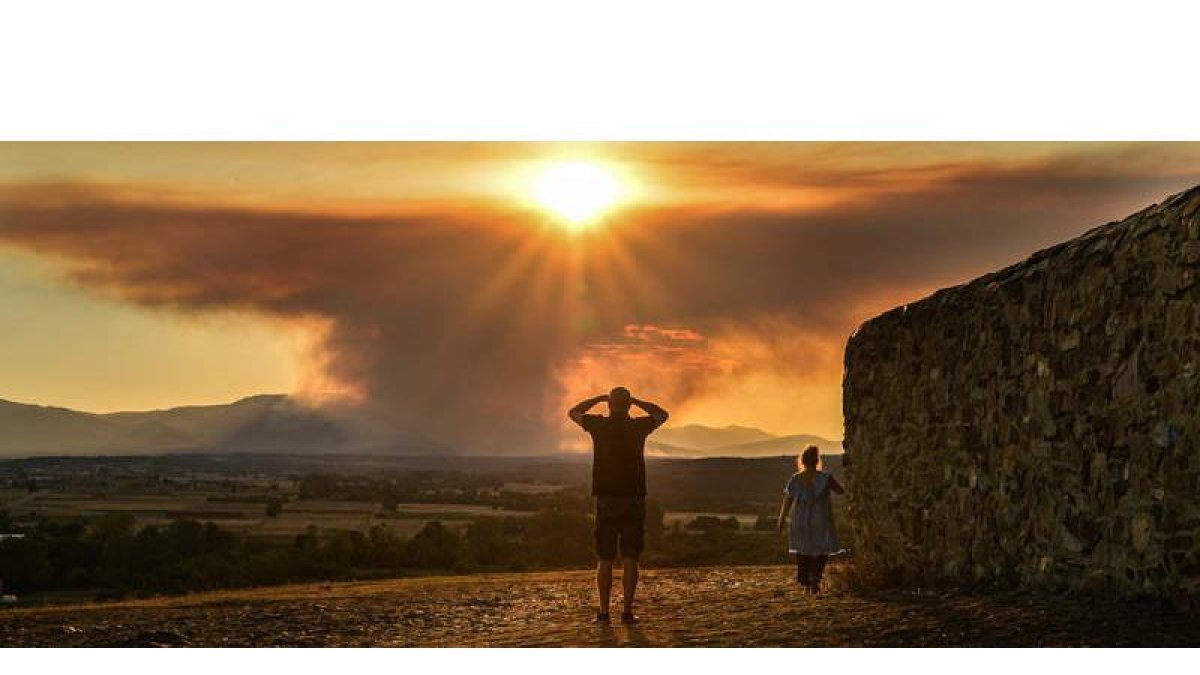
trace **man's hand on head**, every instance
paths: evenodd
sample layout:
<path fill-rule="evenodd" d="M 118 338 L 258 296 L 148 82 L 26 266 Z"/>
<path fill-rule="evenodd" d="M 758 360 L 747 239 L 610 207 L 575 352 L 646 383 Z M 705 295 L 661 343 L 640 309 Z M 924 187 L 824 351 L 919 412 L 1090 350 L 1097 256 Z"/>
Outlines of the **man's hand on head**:
<path fill-rule="evenodd" d="M 669 416 L 665 410 L 656 404 L 640 399 L 631 397 L 631 403 L 646 412 L 652 419 L 656 428 L 666 422 Z"/>
<path fill-rule="evenodd" d="M 580 402 L 573 407 L 568 412 L 568 417 L 577 424 L 583 427 L 583 417 L 591 408 L 600 403 L 608 401 L 608 394 L 602 394 Z"/>

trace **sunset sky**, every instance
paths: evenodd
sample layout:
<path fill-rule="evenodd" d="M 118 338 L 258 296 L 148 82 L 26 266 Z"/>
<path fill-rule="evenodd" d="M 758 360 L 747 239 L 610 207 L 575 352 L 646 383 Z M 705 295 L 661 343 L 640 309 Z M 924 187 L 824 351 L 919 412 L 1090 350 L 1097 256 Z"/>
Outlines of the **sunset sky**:
<path fill-rule="evenodd" d="M 0 392 L 3 399 L 103 412 L 225 402 L 253 393 L 292 392 L 314 401 L 347 396 L 387 422 L 472 451 L 499 452 L 563 447 L 566 406 L 619 383 L 673 411 L 672 424 L 747 425 L 773 432 L 841 437 L 841 346 L 857 324 L 884 310 L 1005 265 L 1200 182 L 1200 144 L 747 143 L 313 144 L 0 144 Z"/>

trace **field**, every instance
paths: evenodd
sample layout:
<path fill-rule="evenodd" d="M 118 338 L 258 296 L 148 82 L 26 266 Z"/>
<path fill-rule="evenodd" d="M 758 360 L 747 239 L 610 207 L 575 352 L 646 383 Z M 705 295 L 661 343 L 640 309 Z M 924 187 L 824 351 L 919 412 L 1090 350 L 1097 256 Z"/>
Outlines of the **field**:
<path fill-rule="evenodd" d="M 457 504 L 399 503 L 394 512 L 384 512 L 380 503 L 356 501 L 300 500 L 287 502 L 278 516 L 268 518 L 263 501 L 236 501 L 227 493 L 184 492 L 103 497 L 69 492 L 41 492 L 30 495 L 21 490 L 0 494 L 0 506 L 24 517 L 94 517 L 115 513 L 125 513 L 133 516 L 141 525 L 162 525 L 179 518 L 192 518 L 202 521 L 212 521 L 224 528 L 250 536 L 268 538 L 290 537 L 302 532 L 311 525 L 323 530 L 348 530 L 364 532 L 376 525 L 384 525 L 405 538 L 418 531 L 429 521 L 438 520 L 451 527 L 464 526 L 472 519 L 482 516 L 504 516 L 527 517 L 531 512 L 473 504 Z M 758 514 L 685 511 L 667 511 L 664 516 L 664 526 L 683 525 L 698 517 L 737 518 L 740 528 L 753 528 Z M 545 494 L 558 488 L 552 485 L 505 484 L 505 491 Z"/>
<path fill-rule="evenodd" d="M 430 458 L 275 456 L 171 455 L 142 457 L 38 458 L 0 462 L 0 531 L 23 535 L 6 541 L 0 569 L 6 588 L 24 605 L 95 598 L 106 600 L 316 580 L 342 580 L 454 572 L 550 570 L 585 566 L 594 562 L 588 463 L 577 458 Z M 664 520 L 648 522 L 647 564 L 653 567 L 778 564 L 786 561 L 786 548 L 774 531 L 763 531 L 755 525 L 777 513 L 779 488 L 795 465 L 790 458 L 648 461 L 650 512 Z M 843 520 L 842 500 L 836 500 L 834 517 Z"/>
<path fill-rule="evenodd" d="M 464 527 L 471 519 L 481 516 L 529 516 L 530 512 L 472 504 L 446 504 L 400 503 L 392 512 L 384 512 L 380 503 L 356 501 L 298 500 L 286 502 L 280 515 L 268 518 L 262 497 L 238 501 L 237 497 L 224 492 L 168 492 L 103 496 L 65 492 L 39 492 L 31 494 L 10 490 L 0 495 L 0 507 L 21 518 L 92 518 L 109 514 L 130 514 L 142 525 L 163 525 L 181 517 L 214 522 L 223 528 L 252 537 L 269 539 L 288 538 L 303 532 L 311 525 L 323 530 L 347 530 L 364 532 L 376 525 L 385 526 L 401 537 L 410 537 L 430 521 L 438 520 L 451 527 Z"/>

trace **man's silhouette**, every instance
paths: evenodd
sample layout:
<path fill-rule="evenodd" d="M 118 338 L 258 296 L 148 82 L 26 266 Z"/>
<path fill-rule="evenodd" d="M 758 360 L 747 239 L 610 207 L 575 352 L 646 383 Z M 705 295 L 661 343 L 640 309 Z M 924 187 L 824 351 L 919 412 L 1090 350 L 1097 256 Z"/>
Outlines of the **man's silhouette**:
<path fill-rule="evenodd" d="M 597 622 L 609 623 L 609 613 L 613 563 L 619 550 L 623 563 L 624 606 L 622 616 L 623 623 L 637 623 L 633 608 L 638 575 L 638 557 L 643 549 L 646 493 L 644 451 L 644 443 L 649 434 L 666 422 L 669 413 L 657 405 L 634 398 L 625 387 L 616 387 L 606 395 L 600 395 L 581 402 L 568 411 L 569 417 L 591 435 L 594 453 L 592 483 L 592 491 L 595 498 L 596 548 L 598 558 L 597 583 L 600 597 Z M 608 403 L 609 416 L 587 414 L 590 409 L 601 402 Z M 630 406 L 638 406 L 649 416 L 630 417 Z"/>

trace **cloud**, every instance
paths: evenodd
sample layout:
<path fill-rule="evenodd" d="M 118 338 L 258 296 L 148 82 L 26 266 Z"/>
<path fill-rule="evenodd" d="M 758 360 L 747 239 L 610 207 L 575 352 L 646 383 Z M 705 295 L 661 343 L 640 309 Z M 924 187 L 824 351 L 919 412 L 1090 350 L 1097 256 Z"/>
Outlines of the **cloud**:
<path fill-rule="evenodd" d="M 629 324 L 621 332 L 607 340 L 595 340 L 581 346 L 555 369 L 555 377 L 562 391 L 558 407 L 563 411 L 580 400 L 607 391 L 615 386 L 626 386 L 637 396 L 644 396 L 672 406 L 690 399 L 708 389 L 714 381 L 736 370 L 741 364 L 738 354 L 724 351 L 714 345 L 703 335 L 692 329 Z M 561 421 L 564 432 L 570 429 L 564 417 Z"/>
<path fill-rule="evenodd" d="M 541 225 L 538 216 L 496 203 L 430 202 L 370 217 L 330 207 L 309 211 L 201 203 L 183 191 L 166 193 L 142 186 L 71 183 L 19 183 L 0 188 L 0 242 L 58 259 L 69 279 L 91 291 L 171 312 L 249 312 L 313 327 L 310 386 L 357 393 L 378 420 L 476 452 L 530 453 L 559 446 L 564 402 L 622 382 L 673 409 L 677 421 L 760 424 L 778 431 L 813 431 L 838 436 L 840 351 L 846 335 L 872 314 L 1011 262 L 1199 181 L 1196 169 L 1172 154 L 1157 166 L 1150 150 L 1137 147 L 1105 153 L 1089 148 L 1039 160 L 995 165 L 963 160 L 905 175 L 847 169 L 843 187 L 831 168 L 814 180 L 800 171 L 739 160 L 738 180 L 819 182 L 838 197 L 817 207 L 784 209 L 747 204 L 677 203 L 625 208 L 602 230 L 577 238 Z M 690 171 L 715 181 L 727 161 L 694 155 Z"/>

